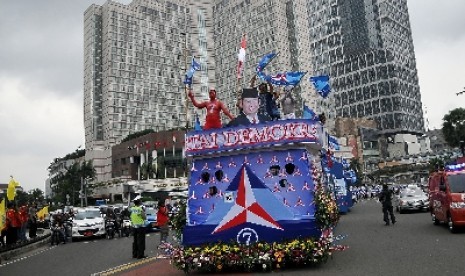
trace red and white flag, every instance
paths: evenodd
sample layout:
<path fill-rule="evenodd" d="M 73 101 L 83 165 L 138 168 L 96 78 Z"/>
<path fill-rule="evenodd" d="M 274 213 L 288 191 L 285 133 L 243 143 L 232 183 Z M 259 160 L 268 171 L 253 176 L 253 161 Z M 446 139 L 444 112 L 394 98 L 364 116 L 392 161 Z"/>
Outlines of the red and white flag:
<path fill-rule="evenodd" d="M 241 42 L 241 47 L 239 50 L 238 57 L 237 74 L 237 78 L 240 79 L 242 78 L 245 60 L 245 56 L 246 42 L 245 34 L 243 34 Z"/>

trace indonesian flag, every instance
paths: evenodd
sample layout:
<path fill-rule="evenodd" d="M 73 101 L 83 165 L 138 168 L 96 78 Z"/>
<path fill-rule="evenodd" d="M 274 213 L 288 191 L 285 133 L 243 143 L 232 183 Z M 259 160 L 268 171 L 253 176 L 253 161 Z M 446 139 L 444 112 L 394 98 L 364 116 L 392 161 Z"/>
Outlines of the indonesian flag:
<path fill-rule="evenodd" d="M 239 49 L 238 58 L 237 73 L 237 77 L 238 79 L 242 78 L 243 70 L 244 69 L 245 57 L 246 41 L 245 34 L 243 34 L 241 42 L 241 48 Z"/>

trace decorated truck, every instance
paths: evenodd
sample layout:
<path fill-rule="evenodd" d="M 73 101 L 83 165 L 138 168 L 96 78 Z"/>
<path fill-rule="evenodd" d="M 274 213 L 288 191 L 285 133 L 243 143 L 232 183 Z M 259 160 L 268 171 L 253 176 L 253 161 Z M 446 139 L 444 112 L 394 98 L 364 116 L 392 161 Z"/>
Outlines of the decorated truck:
<path fill-rule="evenodd" d="M 291 120 L 272 121 L 246 126 L 239 126 L 188 132 L 185 139 L 185 152 L 190 170 L 188 181 L 188 194 L 185 213 L 185 225 L 182 225 L 182 245 L 167 247 L 174 266 L 187 272 L 194 270 L 213 272 L 228 270 L 270 270 L 291 266 L 325 262 L 332 251 L 338 249 L 334 244 L 333 229 L 338 219 L 338 211 L 334 197 L 321 181 L 321 171 L 320 160 L 322 127 L 319 122 L 308 119 L 289 119 Z"/>

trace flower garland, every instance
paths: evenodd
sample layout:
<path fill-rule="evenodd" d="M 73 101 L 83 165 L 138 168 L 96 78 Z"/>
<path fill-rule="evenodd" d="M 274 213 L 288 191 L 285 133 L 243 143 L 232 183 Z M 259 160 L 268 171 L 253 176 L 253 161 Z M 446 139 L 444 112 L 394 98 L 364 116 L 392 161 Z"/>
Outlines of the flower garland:
<path fill-rule="evenodd" d="M 323 230 L 328 228 L 335 227 L 340 218 L 339 211 L 334 194 L 329 191 L 321 182 L 321 173 L 313 163 L 312 165 L 312 176 L 315 184 L 314 197 L 316 209 L 315 212 L 315 216 L 320 226 Z"/>
<path fill-rule="evenodd" d="M 321 183 L 321 172 L 312 164 L 312 174 L 315 185 L 314 196 L 316 208 L 315 216 L 322 233 L 319 238 L 311 237 L 303 237 L 281 242 L 258 242 L 250 245 L 221 242 L 201 246 L 183 247 L 165 243 L 164 246 L 165 254 L 170 257 L 172 265 L 187 273 L 191 271 L 207 272 L 238 271 L 269 271 L 289 267 L 302 266 L 326 262 L 333 252 L 345 250 L 346 246 L 334 245 L 342 237 L 334 237 L 333 228 L 338 222 L 339 214 L 336 201 Z M 186 212 L 180 211 L 174 219 L 173 227 L 178 239 L 186 220 Z M 180 208 L 184 211 L 186 202 L 182 202 Z"/>

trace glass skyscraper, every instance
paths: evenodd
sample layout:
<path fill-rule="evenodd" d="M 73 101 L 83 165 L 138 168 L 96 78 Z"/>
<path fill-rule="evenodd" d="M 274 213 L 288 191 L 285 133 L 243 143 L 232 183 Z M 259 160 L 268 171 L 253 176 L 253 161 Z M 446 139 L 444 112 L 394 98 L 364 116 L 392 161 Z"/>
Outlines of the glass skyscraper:
<path fill-rule="evenodd" d="M 406 0 L 393 1 L 385 0 L 322 0 L 318 1 L 308 1 L 309 15 L 309 29 L 311 34 L 312 64 L 316 74 L 330 74 L 332 81 L 333 97 L 336 116 L 358 118 L 363 117 L 376 120 L 382 133 L 388 134 L 401 133 L 421 134 L 424 130 L 423 114 L 412 38 Z"/>

